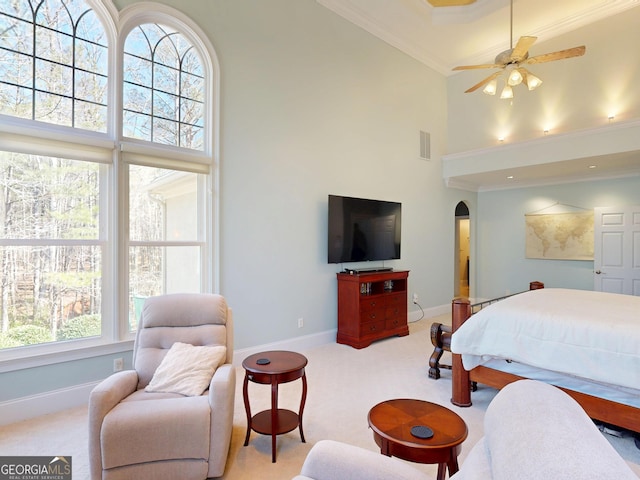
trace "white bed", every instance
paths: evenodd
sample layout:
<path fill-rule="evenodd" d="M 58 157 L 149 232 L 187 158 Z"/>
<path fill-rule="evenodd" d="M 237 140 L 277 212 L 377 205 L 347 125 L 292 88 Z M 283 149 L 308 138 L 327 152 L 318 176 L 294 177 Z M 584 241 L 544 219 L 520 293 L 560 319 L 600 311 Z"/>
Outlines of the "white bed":
<path fill-rule="evenodd" d="M 460 365 L 457 375 L 466 374 L 459 382 L 455 376 L 456 368 L 454 363 L 453 402 L 462 406 L 471 402 L 464 397 L 469 380 L 500 387 L 506 383 L 506 377 L 496 371 L 525 378 L 535 378 L 594 398 L 607 400 L 616 403 L 614 417 L 619 417 L 617 405 L 634 407 L 622 413 L 622 423 L 636 431 L 640 431 L 640 399 L 640 297 L 600 292 L 553 288 L 540 288 L 515 295 L 490 304 L 472 315 L 468 301 L 459 306 L 470 313 L 460 321 L 455 320 L 451 342 L 451 350 Z M 588 403 L 594 417 L 606 421 L 601 411 L 612 410 L 612 404 L 592 404 L 588 397 Z"/>
<path fill-rule="evenodd" d="M 640 388 L 640 297 L 600 292 L 554 288 L 545 288 L 521 293 L 492 304 L 473 315 L 451 337 L 451 352 L 461 354 L 464 367 L 469 370 L 494 358 L 508 359 L 518 363 L 610 384 L 636 389 Z"/>

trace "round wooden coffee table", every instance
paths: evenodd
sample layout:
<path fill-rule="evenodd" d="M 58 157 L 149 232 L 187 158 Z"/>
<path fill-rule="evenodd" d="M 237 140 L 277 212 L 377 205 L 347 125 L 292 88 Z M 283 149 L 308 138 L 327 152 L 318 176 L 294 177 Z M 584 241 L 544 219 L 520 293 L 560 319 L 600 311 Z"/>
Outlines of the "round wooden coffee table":
<path fill-rule="evenodd" d="M 305 370 L 307 363 L 307 358 L 298 353 L 289 351 L 267 351 L 249 356 L 243 361 L 242 365 L 245 370 L 245 376 L 243 386 L 243 396 L 247 419 L 247 429 L 244 446 L 248 446 L 251 430 L 264 435 L 272 435 L 272 462 L 276 463 L 276 435 L 287 433 L 298 427 L 302 442 L 305 443 L 302 422 L 302 418 L 307 392 L 307 386 Z M 302 393 L 300 406 L 298 414 L 286 409 L 278 409 L 278 385 L 302 378 Z M 271 408 L 252 416 L 248 394 L 248 385 L 249 381 L 260 384 L 271 384 Z"/>
<path fill-rule="evenodd" d="M 446 468 L 450 476 L 458 471 L 457 458 L 460 452 L 462 442 L 467 438 L 468 430 L 462 418 L 452 411 L 440 405 L 420 400 L 410 399 L 394 399 L 379 403 L 369 411 L 368 422 L 374 433 L 374 438 L 382 454 L 420 463 L 438 464 L 437 480 L 444 480 Z"/>

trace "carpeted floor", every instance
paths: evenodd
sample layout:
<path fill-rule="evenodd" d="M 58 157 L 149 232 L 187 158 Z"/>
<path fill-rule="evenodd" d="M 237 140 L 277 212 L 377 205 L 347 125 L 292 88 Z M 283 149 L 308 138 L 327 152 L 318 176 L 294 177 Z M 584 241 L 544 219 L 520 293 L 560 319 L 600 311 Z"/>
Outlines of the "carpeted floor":
<path fill-rule="evenodd" d="M 450 404 L 450 372 L 443 370 L 443 377 L 437 381 L 427 378 L 428 358 L 432 350 L 429 335 L 429 327 L 433 321 L 448 321 L 446 316 L 423 320 L 410 324 L 410 336 L 382 340 L 360 351 L 334 342 L 302 352 L 309 360 L 307 369 L 308 393 L 303 422 L 306 443 L 301 443 L 298 430 L 277 437 L 277 463 L 271 463 L 271 442 L 269 437 L 252 432 L 249 446 L 243 446 L 246 429 L 246 418 L 242 397 L 243 368 L 238 367 L 233 436 L 224 480 L 289 480 L 297 474 L 310 448 L 320 439 L 334 439 L 376 451 L 376 446 L 367 423 L 367 413 L 373 405 L 390 398 L 417 398 L 439 403 L 457 412 L 468 424 L 469 436 L 464 444 L 460 459 L 462 463 L 471 447 L 483 435 L 482 422 L 485 409 L 497 391 L 486 387 L 473 394 L 473 407 L 457 408 Z M 74 480 L 89 479 L 87 451 L 87 409 L 82 407 L 6 426 L 0 428 L 0 455 L 49 455 L 72 456 Z M 616 449 L 640 476 L 640 454 L 631 437 L 619 438 L 606 435 Z M 297 411 L 300 399 L 301 381 L 280 385 L 280 407 Z M 270 386 L 249 384 L 252 413 L 268 408 L 270 400 Z M 437 466 L 412 464 L 427 474 L 427 478 L 436 478 Z"/>

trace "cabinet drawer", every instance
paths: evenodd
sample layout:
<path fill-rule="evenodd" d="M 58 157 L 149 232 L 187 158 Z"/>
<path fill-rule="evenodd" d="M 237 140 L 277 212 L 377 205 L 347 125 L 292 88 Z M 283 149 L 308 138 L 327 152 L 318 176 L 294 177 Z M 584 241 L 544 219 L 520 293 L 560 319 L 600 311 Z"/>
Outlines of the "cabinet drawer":
<path fill-rule="evenodd" d="M 385 308 L 377 308 L 361 311 L 360 316 L 360 323 L 364 323 L 369 322 L 380 320 L 384 320 L 385 316 Z"/>
<path fill-rule="evenodd" d="M 393 330 L 407 324 L 406 318 L 398 317 L 394 317 L 396 318 L 387 318 L 385 321 L 385 329 L 388 330 Z"/>
<path fill-rule="evenodd" d="M 396 294 L 392 295 L 389 295 L 389 296 L 385 298 L 385 305 L 390 306 L 405 306 L 406 308 L 406 295 L 404 294 Z"/>
<path fill-rule="evenodd" d="M 378 321 L 368 322 L 361 324 L 360 333 L 363 336 L 375 335 L 380 333 L 385 330 L 385 322 L 383 318 Z"/>
<path fill-rule="evenodd" d="M 385 319 L 394 318 L 400 318 L 406 320 L 407 314 L 407 310 L 406 306 L 390 306 L 385 309 Z"/>
<path fill-rule="evenodd" d="M 373 298 L 367 298 L 361 301 L 360 305 L 361 311 L 368 311 L 378 309 L 385 305 L 384 299 L 379 297 Z"/>

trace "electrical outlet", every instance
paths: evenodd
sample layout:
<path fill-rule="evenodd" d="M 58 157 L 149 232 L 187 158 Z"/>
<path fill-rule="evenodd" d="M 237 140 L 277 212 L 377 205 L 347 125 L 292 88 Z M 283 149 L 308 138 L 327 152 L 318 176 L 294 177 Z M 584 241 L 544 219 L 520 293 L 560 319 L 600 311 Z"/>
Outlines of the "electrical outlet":
<path fill-rule="evenodd" d="M 117 358 L 113 360 L 113 371 L 116 372 L 122 371 L 124 369 L 124 365 L 123 358 Z"/>
<path fill-rule="evenodd" d="M 413 293 L 413 303 L 416 304 L 417 304 L 418 300 L 418 295 L 417 293 Z"/>
<path fill-rule="evenodd" d="M 304 324 L 304 319 L 302 318 L 298 318 L 298 328 L 303 328 Z"/>

